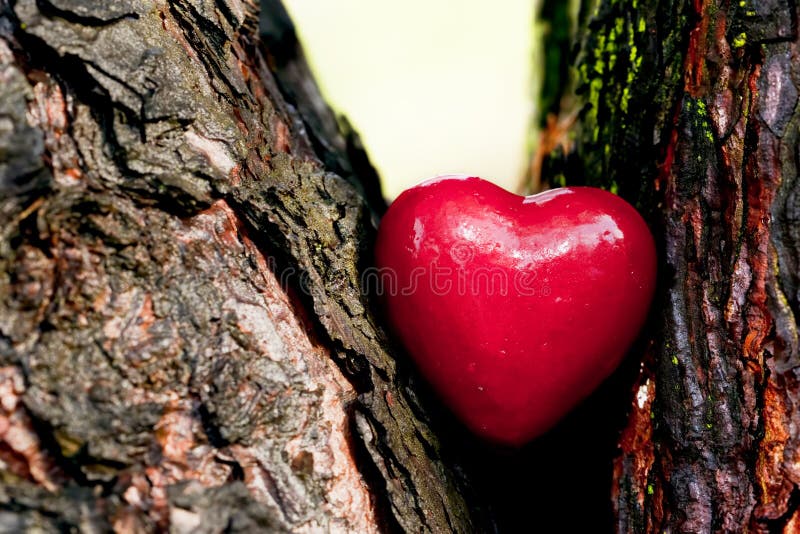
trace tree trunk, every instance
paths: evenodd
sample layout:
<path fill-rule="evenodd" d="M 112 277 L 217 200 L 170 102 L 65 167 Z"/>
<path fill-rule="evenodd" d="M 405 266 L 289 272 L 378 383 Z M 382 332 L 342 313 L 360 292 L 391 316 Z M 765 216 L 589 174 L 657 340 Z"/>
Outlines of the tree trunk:
<path fill-rule="evenodd" d="M 519 452 L 497 452 L 474 441 L 441 409 L 384 333 L 371 299 L 360 290 L 359 273 L 369 262 L 375 222 L 384 209 L 378 182 L 355 134 L 326 107 L 312 81 L 285 11 L 276 0 L 262 1 L 260 39 L 257 4 L 247 0 L 82 2 L 75 0 L 0 0 L 0 493 L 0 530 L 138 530 L 403 531 L 464 532 L 519 527 L 522 520 L 543 531 L 594 529 L 613 514 L 607 500 L 610 486 L 617 532 L 800 531 L 800 434 L 797 321 L 800 304 L 800 234 L 797 230 L 798 90 L 797 6 L 787 1 L 584 0 L 576 26 L 579 45 L 572 75 L 560 66 L 574 59 L 565 35 L 550 33 L 548 64 L 558 83 L 546 84 L 545 156 L 533 164 L 534 183 L 584 183 L 606 187 L 636 203 L 652 223 L 662 254 L 659 291 L 647 329 L 620 372 L 552 433 Z M 564 22 L 567 10 L 548 3 L 548 17 Z"/>
<path fill-rule="evenodd" d="M 323 103 L 305 64 L 286 13 L 277 1 L 264 2 L 264 40 L 259 40 L 258 4 L 253 0 L 160 1 L 0 0 L 0 465 L 0 530 L 188 531 L 404 531 L 465 532 L 480 529 L 481 506 L 470 505 L 467 481 L 439 447 L 436 408 L 409 368 L 399 363 L 359 284 L 359 268 L 369 262 L 376 218 L 384 209 L 377 180 L 355 136 Z"/>
<path fill-rule="evenodd" d="M 619 440 L 621 452 L 614 462 L 612 493 L 617 532 L 800 532 L 800 423 L 799 350 L 796 315 L 800 310 L 800 208 L 798 192 L 798 91 L 800 75 L 796 4 L 785 0 L 603 1 L 582 3 L 574 83 L 579 95 L 577 121 L 542 165 L 544 181 L 593 184 L 609 188 L 636 203 L 649 218 L 661 248 L 660 289 L 638 355 L 642 365 L 629 401 L 629 420 Z M 561 117 L 571 116 L 573 100 L 567 99 Z"/>

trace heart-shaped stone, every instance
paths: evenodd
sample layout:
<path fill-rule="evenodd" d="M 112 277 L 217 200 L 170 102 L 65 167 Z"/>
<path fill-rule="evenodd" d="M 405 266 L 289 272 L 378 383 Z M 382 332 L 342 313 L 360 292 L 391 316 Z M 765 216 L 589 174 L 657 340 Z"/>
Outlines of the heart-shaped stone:
<path fill-rule="evenodd" d="M 388 319 L 421 371 L 451 410 L 474 432 L 491 441 L 519 446 L 547 430 L 598 386 L 617 367 L 644 322 L 655 286 L 656 256 L 652 236 L 639 214 L 621 198 L 599 189 L 583 187 L 555 189 L 524 198 L 476 177 L 445 176 L 430 180 L 404 192 L 391 205 L 380 226 L 376 247 L 377 274 L 373 279 L 385 300 Z"/>

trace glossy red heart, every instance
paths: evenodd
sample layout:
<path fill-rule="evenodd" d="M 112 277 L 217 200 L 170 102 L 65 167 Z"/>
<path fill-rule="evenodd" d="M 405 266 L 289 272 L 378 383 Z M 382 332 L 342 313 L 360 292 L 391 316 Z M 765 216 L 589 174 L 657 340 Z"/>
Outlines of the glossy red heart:
<path fill-rule="evenodd" d="M 581 187 L 555 189 L 525 198 L 476 177 L 446 176 L 429 180 L 402 193 L 390 207 L 380 225 L 376 248 L 376 261 L 388 319 L 425 377 L 455 414 L 478 435 L 495 442 L 519 446 L 546 431 L 592 391 L 617 367 L 645 320 L 655 285 L 656 257 L 652 236 L 638 212 L 621 198 L 600 189 Z"/>

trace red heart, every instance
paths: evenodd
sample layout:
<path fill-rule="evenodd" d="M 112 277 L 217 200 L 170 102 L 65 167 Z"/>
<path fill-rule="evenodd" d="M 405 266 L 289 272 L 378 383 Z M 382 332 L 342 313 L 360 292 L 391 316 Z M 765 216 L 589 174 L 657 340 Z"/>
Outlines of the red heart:
<path fill-rule="evenodd" d="M 518 446 L 543 433 L 597 387 L 617 367 L 645 320 L 655 285 L 656 258 L 652 235 L 635 209 L 615 195 L 599 189 L 582 187 L 556 189 L 523 198 L 479 178 L 447 176 L 430 180 L 404 192 L 392 204 L 381 223 L 376 246 L 378 272 L 389 321 L 422 372 L 447 405 L 475 433 L 496 442 Z"/>

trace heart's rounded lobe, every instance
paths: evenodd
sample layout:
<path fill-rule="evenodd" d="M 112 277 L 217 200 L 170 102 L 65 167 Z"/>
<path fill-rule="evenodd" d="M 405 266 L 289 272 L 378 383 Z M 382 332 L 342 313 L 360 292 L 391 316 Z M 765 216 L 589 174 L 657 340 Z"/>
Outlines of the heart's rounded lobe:
<path fill-rule="evenodd" d="M 592 391 L 617 367 L 645 320 L 655 285 L 656 256 L 652 235 L 635 209 L 614 194 L 592 188 L 559 188 L 529 197 L 518 196 L 477 177 L 438 177 L 406 191 L 390 207 L 381 224 L 376 247 L 376 261 L 388 319 L 424 376 L 454 413 L 474 432 L 490 441 L 519 446 L 547 430 Z"/>

